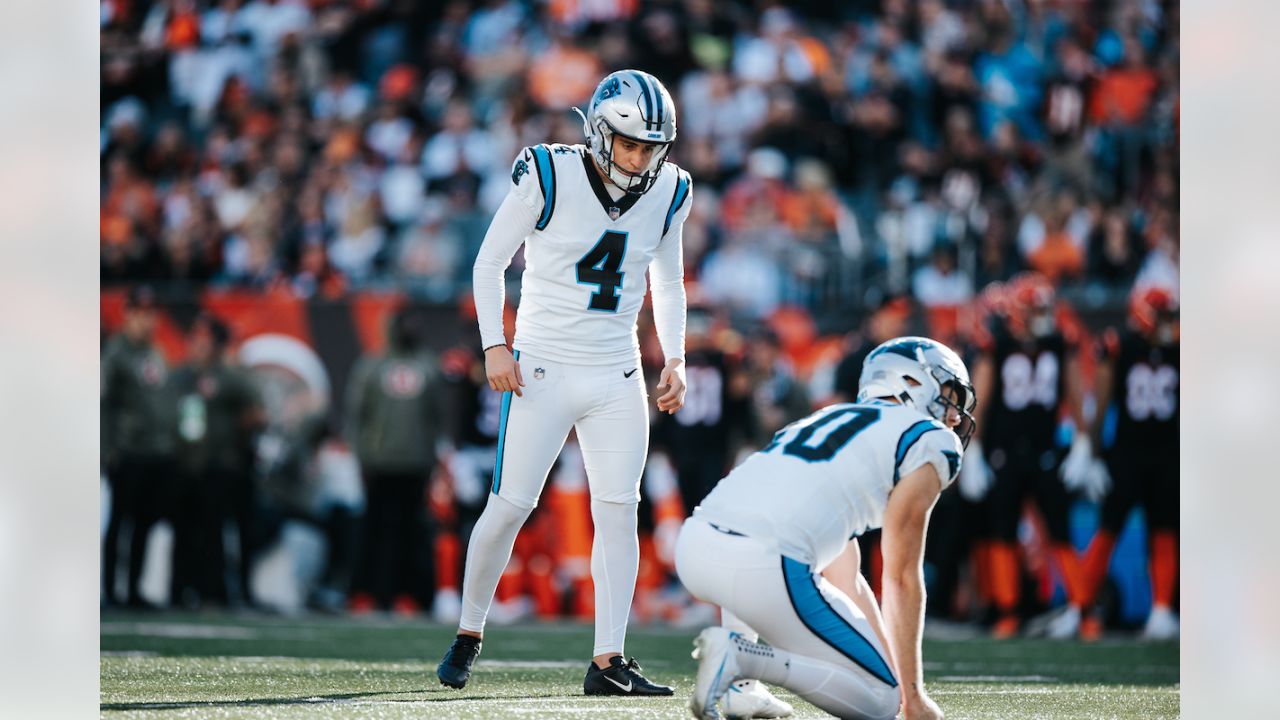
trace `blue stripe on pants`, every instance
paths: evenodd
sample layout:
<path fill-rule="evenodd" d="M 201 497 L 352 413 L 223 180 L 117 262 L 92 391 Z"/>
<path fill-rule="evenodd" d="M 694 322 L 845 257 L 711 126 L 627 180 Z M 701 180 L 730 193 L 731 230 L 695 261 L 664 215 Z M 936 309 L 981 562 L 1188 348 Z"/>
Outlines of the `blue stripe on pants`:
<path fill-rule="evenodd" d="M 500 490 L 506 432 L 512 395 L 513 393 L 509 391 L 502 394 L 500 414 L 500 422 L 498 438 L 498 447 L 491 489 L 492 494 L 498 495 Z M 520 354 L 518 350 L 514 352 L 514 358 L 518 361 Z"/>
<path fill-rule="evenodd" d="M 810 567 L 783 555 L 782 567 L 785 584 L 793 607 L 804 625 L 824 642 L 882 681 L 894 688 L 898 685 L 887 663 L 871 643 L 828 603 L 821 593 Z"/>

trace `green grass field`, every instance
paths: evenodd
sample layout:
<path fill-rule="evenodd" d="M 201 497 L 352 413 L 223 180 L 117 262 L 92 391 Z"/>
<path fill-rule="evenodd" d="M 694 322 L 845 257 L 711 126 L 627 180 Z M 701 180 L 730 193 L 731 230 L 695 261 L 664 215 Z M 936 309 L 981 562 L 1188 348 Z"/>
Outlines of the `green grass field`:
<path fill-rule="evenodd" d="M 558 624 L 491 627 L 470 685 L 462 692 L 441 687 L 433 671 L 452 636 L 452 628 L 390 619 L 281 618 L 264 616 L 106 613 L 101 624 L 101 717 L 106 718 L 307 718 L 447 719 L 530 718 L 688 718 L 684 705 L 692 687 L 695 662 L 689 656 L 693 631 L 644 628 L 632 630 L 626 651 L 640 660 L 650 678 L 676 686 L 677 697 L 643 702 L 583 697 L 581 688 L 592 637 L 591 627 Z M 998 643 L 973 639 L 925 642 L 926 682 L 949 719 L 1177 718 L 1179 714 L 1179 650 L 1176 643 L 1146 644 L 1122 638 L 1089 645 L 1031 640 Z M 820 710 L 785 692 L 778 693 L 795 706 L 798 718 L 827 717 Z"/>

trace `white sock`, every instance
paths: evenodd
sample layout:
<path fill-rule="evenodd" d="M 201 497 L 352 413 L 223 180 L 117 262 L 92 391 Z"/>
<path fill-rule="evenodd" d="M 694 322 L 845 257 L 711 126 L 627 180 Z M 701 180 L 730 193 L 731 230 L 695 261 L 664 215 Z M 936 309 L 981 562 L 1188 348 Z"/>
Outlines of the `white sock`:
<path fill-rule="evenodd" d="M 592 500 L 591 505 L 594 533 L 591 562 L 595 599 L 595 644 L 593 656 L 623 651 L 625 637 L 638 570 L 639 554 L 637 531 L 637 503 L 623 504 Z"/>
<path fill-rule="evenodd" d="M 731 632 L 737 633 L 747 640 L 754 642 L 758 642 L 758 633 L 747 624 L 727 609 L 721 608 L 721 626 Z"/>
<path fill-rule="evenodd" d="M 474 632 L 482 632 L 498 582 L 510 559 L 516 536 L 533 509 L 521 509 L 499 496 L 491 494 L 483 511 L 473 530 L 468 547 L 464 572 L 460 629 Z"/>
<path fill-rule="evenodd" d="M 787 688 L 824 710 L 838 717 L 872 720 L 896 718 L 900 702 L 897 689 L 867 675 L 845 667 L 735 637 L 736 658 L 743 676 Z"/>

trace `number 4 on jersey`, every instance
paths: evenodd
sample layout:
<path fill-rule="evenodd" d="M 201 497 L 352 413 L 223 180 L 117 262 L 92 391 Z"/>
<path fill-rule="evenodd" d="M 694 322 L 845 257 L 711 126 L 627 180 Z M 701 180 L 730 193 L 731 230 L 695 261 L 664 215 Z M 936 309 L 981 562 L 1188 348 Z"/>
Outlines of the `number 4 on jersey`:
<path fill-rule="evenodd" d="M 621 287 L 624 275 L 620 270 L 626 251 L 627 233 L 614 231 L 606 231 L 597 242 L 576 264 L 577 278 L 578 283 L 598 285 L 599 289 L 591 295 L 587 309 L 606 312 L 616 312 L 619 304 Z"/>

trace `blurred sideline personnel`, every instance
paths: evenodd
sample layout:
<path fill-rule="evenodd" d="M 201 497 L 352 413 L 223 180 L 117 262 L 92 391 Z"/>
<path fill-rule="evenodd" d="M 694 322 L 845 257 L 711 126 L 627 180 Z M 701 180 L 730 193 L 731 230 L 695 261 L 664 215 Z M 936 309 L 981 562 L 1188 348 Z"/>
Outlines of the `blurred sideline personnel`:
<path fill-rule="evenodd" d="M 695 641 L 699 668 L 690 707 L 696 718 L 720 718 L 717 703 L 737 680 L 748 677 L 785 687 L 840 718 L 893 719 L 901 708 L 907 720 L 943 717 L 923 687 L 921 640 L 925 602 L 922 560 L 929 515 L 941 492 L 957 479 L 964 447 L 973 429 L 973 390 L 964 364 L 953 351 L 928 338 L 906 337 L 888 341 L 866 359 L 856 404 L 831 405 L 777 432 L 772 442 L 734 469 L 687 519 L 677 543 L 677 568 L 681 581 L 697 597 L 725 608 L 770 644 L 760 644 L 753 635 L 717 627 L 705 629 Z M 884 566 L 883 615 L 859 567 L 858 534 L 883 526 Z"/>
<path fill-rule="evenodd" d="M 432 601 L 432 523 L 428 513 L 426 492 L 447 415 L 442 377 L 436 359 L 421 349 L 423 334 L 418 318 L 407 309 L 395 313 L 388 329 L 388 351 L 383 355 L 361 357 L 348 384 L 347 407 L 348 437 L 358 459 L 366 493 L 363 544 L 354 584 L 353 610 L 366 612 L 375 606 L 413 615 Z"/>
<path fill-rule="evenodd" d="M 1083 427 L 1081 412 L 1082 380 L 1076 338 L 1058 325 L 1053 287 L 1041 274 L 1028 272 L 1011 279 L 1003 318 L 993 317 L 991 336 L 974 365 L 974 384 L 978 394 L 977 422 L 980 439 L 971 453 L 966 482 L 973 482 L 965 494 L 981 500 L 988 541 L 978 552 L 986 552 L 994 603 L 998 616 L 991 634 L 997 638 L 1010 638 L 1021 630 L 1022 574 L 1017 533 L 1026 497 L 1031 496 L 1043 517 L 1053 557 L 1064 577 L 1070 607 L 1078 609 L 1083 601 L 1083 576 L 1080 561 L 1070 541 L 1068 518 L 1070 495 L 1057 473 L 1061 455 L 1057 441 L 1060 411 L 1065 403 L 1077 427 Z M 1074 633 L 1074 628 L 1050 628 L 1050 633 Z"/>
<path fill-rule="evenodd" d="M 136 286 L 129 291 L 125 302 L 123 330 L 111 339 L 102 354 L 100 407 L 102 459 L 111 490 L 111 508 L 103 549 L 103 573 L 106 603 L 114 606 L 122 603 L 118 591 L 117 564 L 121 541 L 127 542 L 127 590 L 122 602 L 131 607 L 148 607 L 138 592 L 151 527 L 166 515 L 174 481 L 176 440 L 174 433 L 175 405 L 164 357 L 152 341 L 156 323 L 156 297 L 149 286 Z"/>
<path fill-rule="evenodd" d="M 1118 537 L 1132 508 L 1140 504 L 1145 509 L 1149 543 L 1153 606 L 1143 634 L 1150 639 L 1174 639 L 1179 634 L 1178 618 L 1173 611 L 1178 571 L 1180 366 L 1179 361 L 1179 328 L 1176 299 L 1165 288 L 1137 288 L 1131 295 L 1128 330 L 1107 332 L 1096 377 L 1098 413 L 1090 434 L 1094 448 L 1101 448 L 1111 486 L 1102 504 L 1100 528 L 1085 554 L 1086 590 L 1083 608 L 1091 608 L 1105 576 Z M 1099 618 L 1086 615 L 1079 631 L 1084 639 L 1096 639 L 1102 627 Z"/>
<path fill-rule="evenodd" d="M 530 514 L 571 428 L 575 428 L 586 466 L 595 533 L 591 564 L 595 593 L 595 648 L 583 685 L 586 695 L 671 695 L 671 688 L 648 682 L 633 659 L 625 663 L 622 654 L 638 569 L 637 507 L 648 444 L 649 420 L 635 323 L 646 291 L 646 269 L 652 273 L 655 328 L 667 362 L 659 375 L 657 408 L 673 414 L 684 405 L 684 334 L 686 302 L 683 280 L 682 231 L 692 203 L 690 175 L 665 159 L 676 136 L 676 111 L 670 95 L 655 77 L 625 69 L 606 76 L 595 90 L 583 120 L 589 146 L 537 145 L 523 149 L 513 164 L 511 189 L 491 222 L 474 267 L 473 286 L 489 384 L 504 393 L 492 493 L 470 540 L 464 577 L 462 614 L 458 637 L 437 669 L 442 684 L 459 689 L 467 684 L 499 577 L 509 560 L 517 533 Z M 512 353 L 505 344 L 503 317 L 505 270 L 521 244 L 525 244 L 525 268 Z"/>
<path fill-rule="evenodd" d="M 171 600 L 175 606 L 228 605 L 229 597 L 226 578 L 228 564 L 223 529 L 233 508 L 230 498 L 238 498 L 248 490 L 250 513 L 254 505 L 254 437 L 266 420 L 259 393 L 247 373 L 227 362 L 226 356 L 230 335 L 227 326 L 212 316 L 204 313 L 196 318 L 189 337 L 189 362 L 175 371 L 171 381 L 179 403 L 177 428 L 181 453 L 179 460 L 182 478 L 175 506 L 175 537 Z M 243 605 L 254 605 L 249 582 L 256 532 L 246 513 L 237 513 L 240 546 L 237 576 Z"/>

